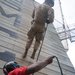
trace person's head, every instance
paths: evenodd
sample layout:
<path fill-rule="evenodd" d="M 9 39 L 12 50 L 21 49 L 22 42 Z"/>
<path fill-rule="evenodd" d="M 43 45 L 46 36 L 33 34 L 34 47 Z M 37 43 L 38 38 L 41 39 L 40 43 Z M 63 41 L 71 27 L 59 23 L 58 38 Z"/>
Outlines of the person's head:
<path fill-rule="evenodd" d="M 20 67 L 18 63 L 13 61 L 11 61 L 7 63 L 3 66 L 3 71 L 5 75 L 6 75 L 11 71 L 15 69 Z"/>
<path fill-rule="evenodd" d="M 45 0 L 45 2 L 43 2 L 51 6 L 52 8 L 54 5 L 54 0 Z"/>

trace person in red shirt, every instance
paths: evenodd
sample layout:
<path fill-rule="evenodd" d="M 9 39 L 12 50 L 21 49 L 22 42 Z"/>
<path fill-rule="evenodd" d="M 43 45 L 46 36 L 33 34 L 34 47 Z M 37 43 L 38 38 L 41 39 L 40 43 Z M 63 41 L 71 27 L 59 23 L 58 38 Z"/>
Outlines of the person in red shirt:
<path fill-rule="evenodd" d="M 27 75 L 32 74 L 39 71 L 40 70 L 47 66 L 47 65 L 52 63 L 53 62 L 53 58 L 56 56 L 50 56 L 45 59 L 41 61 L 38 61 L 29 66 L 20 67 L 18 63 L 13 61 L 11 61 L 7 63 L 3 66 L 3 71 L 5 75 Z"/>

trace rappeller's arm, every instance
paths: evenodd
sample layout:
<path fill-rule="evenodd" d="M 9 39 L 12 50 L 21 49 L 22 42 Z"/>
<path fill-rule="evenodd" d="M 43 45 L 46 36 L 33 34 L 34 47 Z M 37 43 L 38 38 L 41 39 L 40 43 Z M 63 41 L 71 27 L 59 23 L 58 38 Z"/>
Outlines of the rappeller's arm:
<path fill-rule="evenodd" d="M 53 62 L 53 58 L 56 56 L 50 56 L 45 59 L 41 61 L 36 62 L 31 65 L 28 67 L 26 72 L 27 74 L 31 74 L 36 72 L 42 69 L 47 66 L 47 65 L 52 63 Z"/>
<path fill-rule="evenodd" d="M 31 22 L 32 25 L 34 21 L 35 11 L 35 7 L 32 13 L 32 16 L 33 20 Z"/>
<path fill-rule="evenodd" d="M 50 23 L 54 22 L 54 10 L 52 9 L 51 8 L 48 12 L 48 16 L 46 22 L 47 23 L 49 24 Z"/>
<path fill-rule="evenodd" d="M 35 7 L 32 13 L 32 17 L 34 20 L 35 13 Z"/>

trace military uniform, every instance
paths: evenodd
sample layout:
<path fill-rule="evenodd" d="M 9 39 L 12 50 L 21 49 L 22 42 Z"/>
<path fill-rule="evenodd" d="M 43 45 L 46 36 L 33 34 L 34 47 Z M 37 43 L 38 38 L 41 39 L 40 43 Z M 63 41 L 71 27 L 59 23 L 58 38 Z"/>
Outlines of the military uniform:
<path fill-rule="evenodd" d="M 32 26 L 31 27 L 27 34 L 28 35 L 28 39 L 26 45 L 26 47 L 27 51 L 30 47 L 35 36 L 36 41 L 35 39 L 35 42 L 34 49 L 33 53 L 31 57 L 32 58 L 34 59 L 35 54 L 39 47 L 40 43 L 40 42 L 43 38 L 43 36 L 45 29 L 45 25 L 47 18 L 50 24 L 51 23 L 54 21 L 54 11 L 49 5 L 45 4 L 41 4 L 33 10 L 32 18 L 33 18 Z"/>

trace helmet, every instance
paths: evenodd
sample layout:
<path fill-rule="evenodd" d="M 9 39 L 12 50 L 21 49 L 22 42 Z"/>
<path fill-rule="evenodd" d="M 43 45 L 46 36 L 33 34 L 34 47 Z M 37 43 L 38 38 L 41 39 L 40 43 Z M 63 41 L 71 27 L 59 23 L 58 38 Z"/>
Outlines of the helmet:
<path fill-rule="evenodd" d="M 51 3 L 53 8 L 54 4 L 54 0 L 45 0 L 46 3 Z"/>
<path fill-rule="evenodd" d="M 9 74 L 8 73 L 16 68 L 19 68 L 20 67 L 18 63 L 13 61 L 11 61 L 7 63 L 3 66 L 3 71 L 5 75 Z"/>

